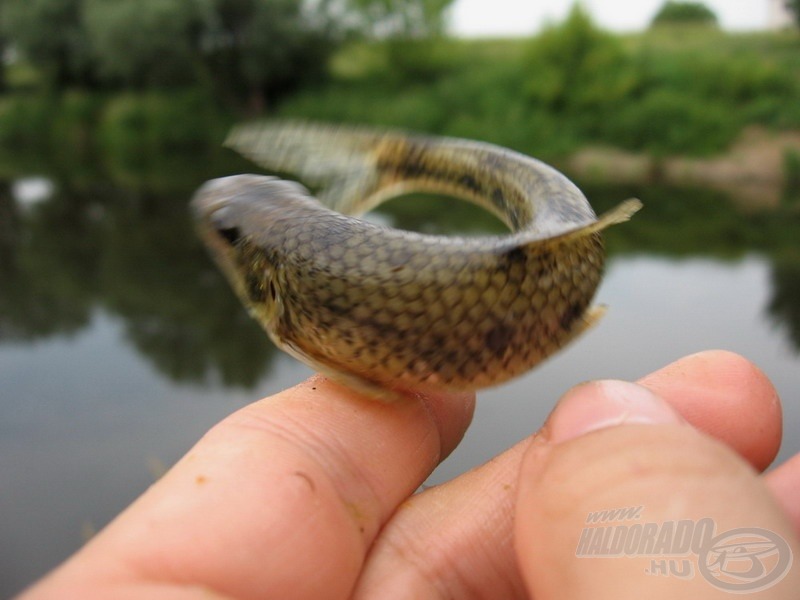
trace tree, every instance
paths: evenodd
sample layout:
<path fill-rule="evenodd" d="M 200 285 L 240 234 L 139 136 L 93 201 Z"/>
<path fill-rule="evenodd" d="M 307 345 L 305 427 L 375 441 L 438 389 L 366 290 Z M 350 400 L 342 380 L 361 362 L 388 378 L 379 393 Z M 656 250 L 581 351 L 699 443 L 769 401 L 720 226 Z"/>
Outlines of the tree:
<path fill-rule="evenodd" d="M 381 38 L 391 37 L 400 38 L 419 38 L 437 34 L 442 32 L 446 11 L 454 0 L 351 0 L 351 8 L 359 25 L 360 30 Z"/>
<path fill-rule="evenodd" d="M 36 66 L 42 70 L 50 84 L 56 87 L 63 87 L 74 84 L 92 85 L 95 81 L 90 55 L 88 39 L 82 23 L 82 0 L 5 0 L 3 4 L 3 32 L 7 37 L 9 43 L 17 48 Z"/>
<path fill-rule="evenodd" d="M 6 90 L 6 61 L 8 57 L 8 41 L 5 32 L 6 29 L 4 25 L 6 16 L 5 13 L 5 4 L 3 0 L 0 0 L 0 94 Z"/>
<path fill-rule="evenodd" d="M 785 0 L 785 4 L 788 10 L 793 13 L 798 26 L 800 26 L 800 0 Z"/>
<path fill-rule="evenodd" d="M 93 59 L 100 74 L 108 81 L 136 87 L 154 86 L 178 86 L 193 83 L 197 77 L 193 64 L 195 50 L 192 35 L 201 26 L 201 14 L 198 2 L 179 0 L 139 0 L 135 2 L 115 0 L 84 0 L 83 19 Z"/>
<path fill-rule="evenodd" d="M 564 22 L 546 29 L 529 44 L 526 56 L 526 71 L 530 74 L 525 91 L 533 102 L 555 112 L 571 111 L 584 112 L 597 110 L 600 106 L 614 103 L 624 98 L 633 84 L 629 62 L 619 39 L 612 35 L 597 28 L 589 14 L 577 3 Z"/>
<path fill-rule="evenodd" d="M 210 0 L 209 9 L 199 40 L 199 54 L 212 78 L 225 93 L 232 93 L 239 97 L 247 97 L 252 108 L 258 110 L 265 101 L 272 100 L 301 85 L 322 78 L 326 72 L 328 58 L 343 38 L 343 32 L 333 12 L 326 9 L 333 2 L 322 0 L 316 3 L 316 10 L 312 15 L 303 9 L 303 3 L 296 0 Z"/>
<path fill-rule="evenodd" d="M 201 85 L 227 100 L 258 108 L 295 88 L 324 78 L 331 53 L 350 35 L 361 34 L 375 38 L 420 38 L 441 31 L 444 10 L 453 0 L 0 0 L 3 20 L 0 30 L 12 47 L 19 49 L 24 57 L 40 70 L 53 87 L 92 86 L 148 88 Z"/>
<path fill-rule="evenodd" d="M 662 7 L 652 20 L 651 26 L 666 25 L 676 25 L 691 24 L 713 26 L 718 24 L 717 17 L 710 9 L 700 2 L 683 2 L 668 0 Z"/>

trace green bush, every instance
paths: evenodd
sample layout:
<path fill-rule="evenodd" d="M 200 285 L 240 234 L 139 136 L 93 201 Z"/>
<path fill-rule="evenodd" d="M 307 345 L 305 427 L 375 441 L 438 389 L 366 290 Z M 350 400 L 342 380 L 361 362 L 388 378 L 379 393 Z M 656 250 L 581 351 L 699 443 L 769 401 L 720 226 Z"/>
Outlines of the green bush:
<path fill-rule="evenodd" d="M 676 52 L 671 54 L 647 55 L 642 66 L 643 84 L 647 88 L 662 87 L 682 91 L 695 97 L 708 98 L 718 100 L 722 99 L 735 105 L 769 97 L 782 98 L 792 97 L 799 92 L 798 81 L 791 72 L 787 72 L 754 56 L 723 56 Z"/>
<path fill-rule="evenodd" d="M 786 4 L 787 8 L 791 11 L 794 16 L 796 23 L 800 26 L 800 0 L 786 0 L 785 4 Z"/>
<path fill-rule="evenodd" d="M 141 97 L 130 93 L 117 96 L 109 102 L 103 111 L 99 125 L 98 137 L 104 154 L 110 154 L 125 157 L 126 162 L 147 155 L 147 112 Z"/>
<path fill-rule="evenodd" d="M 628 96 L 637 85 L 631 62 L 617 37 L 595 28 L 588 14 L 577 4 L 564 23 L 546 30 L 532 41 L 524 61 L 526 76 L 525 92 L 533 103 L 557 112 L 581 111 L 595 109 L 618 101 Z"/>
<path fill-rule="evenodd" d="M 93 137 L 96 130 L 98 116 L 103 103 L 103 96 L 80 91 L 71 91 L 64 94 L 58 102 L 58 112 L 54 120 L 51 133 L 54 146 L 69 148 L 73 154 L 84 155 L 92 150 L 93 142 Z"/>
<path fill-rule="evenodd" d="M 55 98 L 48 96 L 26 95 L 8 96 L 0 98 L 0 145 L 11 147 L 34 148 L 46 148 L 49 144 L 53 122 L 57 111 L 57 102 Z"/>
<path fill-rule="evenodd" d="M 796 36 L 769 34 L 732 35 L 718 30 L 703 36 L 685 36 L 680 40 L 663 28 L 640 37 L 622 38 L 597 29 L 584 11 L 577 7 L 563 24 L 549 28 L 532 40 L 457 41 L 442 40 L 359 42 L 338 57 L 332 79 L 307 87 L 276 105 L 269 115 L 380 125 L 486 140 L 551 160 L 589 144 L 604 144 L 663 154 L 705 154 L 722 151 L 745 125 L 759 124 L 775 128 L 800 128 L 800 75 L 795 67 Z M 162 169 L 176 155 L 202 156 L 218 146 L 234 117 L 212 101 L 212 94 L 183 89 L 114 95 L 70 91 L 60 96 L 0 95 L 0 143 L 12 151 L 24 147 L 98 150 L 95 156 L 131 171 L 136 165 Z"/>
<path fill-rule="evenodd" d="M 454 62 L 454 56 L 446 41 L 439 38 L 427 39 L 388 39 L 378 47 L 385 57 L 385 65 L 384 76 L 391 82 L 401 85 L 416 85 L 433 83 L 450 69 Z"/>
<path fill-rule="evenodd" d="M 199 92 L 164 93 L 149 92 L 141 94 L 128 93 L 115 97 L 106 105 L 100 120 L 98 134 L 104 151 L 124 159 L 137 161 L 175 151 L 188 151 L 203 152 L 220 144 L 231 121 L 227 114 L 217 109 L 211 98 Z"/>
<path fill-rule="evenodd" d="M 786 150 L 784 156 L 784 170 L 786 178 L 785 184 L 787 189 L 795 194 L 800 193 L 800 152 L 792 150 Z"/>
<path fill-rule="evenodd" d="M 800 129 L 800 102 L 796 101 L 787 102 L 783 97 L 764 97 L 749 103 L 745 109 L 743 117 L 746 122 L 762 124 L 773 129 Z"/>
<path fill-rule="evenodd" d="M 656 89 L 645 96 L 638 102 L 621 107 L 615 118 L 606 121 L 606 132 L 607 139 L 627 148 L 636 150 L 645 149 L 657 154 L 684 153 L 688 152 L 702 154 L 720 150 L 730 143 L 739 128 L 739 123 L 732 119 L 723 104 L 711 101 L 699 102 L 679 92 L 667 89 Z"/>
<path fill-rule="evenodd" d="M 698 2 L 680 2 L 668 0 L 654 17 L 651 24 L 652 26 L 665 25 L 684 25 L 688 24 L 717 26 L 717 17 L 710 9 L 703 4 Z"/>

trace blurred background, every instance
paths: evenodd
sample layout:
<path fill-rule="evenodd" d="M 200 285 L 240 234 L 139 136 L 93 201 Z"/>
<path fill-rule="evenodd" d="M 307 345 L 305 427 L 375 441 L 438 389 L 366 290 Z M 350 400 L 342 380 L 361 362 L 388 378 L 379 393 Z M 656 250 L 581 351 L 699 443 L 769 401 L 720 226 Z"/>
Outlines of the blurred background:
<path fill-rule="evenodd" d="M 736 351 L 756 362 L 776 384 L 785 406 L 784 459 L 800 450 L 800 9 L 799 0 L 709 0 L 705 2 L 538 0 L 0 0 L 0 598 L 13 594 L 64 559 L 138 495 L 218 420 L 239 407 L 302 380 L 310 371 L 276 350 L 242 308 L 205 254 L 188 221 L 187 202 L 203 180 L 226 174 L 259 170 L 220 146 L 231 124 L 262 116 L 376 124 L 494 142 L 545 159 L 577 181 L 599 213 L 630 195 L 643 199 L 644 209 L 631 222 L 608 231 L 609 264 L 596 300 L 611 307 L 602 324 L 535 371 L 505 386 L 481 393 L 474 423 L 461 447 L 434 473 L 429 483 L 440 483 L 483 462 L 536 429 L 560 394 L 579 381 L 599 377 L 637 378 L 687 353 L 715 347 Z M 415 197 L 389 203 L 374 218 L 398 228 L 469 235 L 503 232 L 490 215 L 448 199 Z"/>

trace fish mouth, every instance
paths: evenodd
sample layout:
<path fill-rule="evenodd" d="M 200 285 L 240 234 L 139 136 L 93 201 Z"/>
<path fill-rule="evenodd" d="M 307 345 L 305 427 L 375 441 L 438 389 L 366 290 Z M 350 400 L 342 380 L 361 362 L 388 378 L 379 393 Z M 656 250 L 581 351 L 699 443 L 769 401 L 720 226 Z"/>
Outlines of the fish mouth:
<path fill-rule="evenodd" d="M 234 175 L 206 181 L 196 192 L 190 203 L 195 222 L 204 241 L 218 251 L 231 251 L 252 232 L 253 227 L 246 224 L 251 221 L 258 203 L 253 193 L 261 186 L 274 178 L 256 175 Z"/>
<path fill-rule="evenodd" d="M 235 194 L 236 189 L 240 187 L 238 181 L 242 176 L 233 175 L 231 176 L 213 179 L 205 182 L 195 193 L 191 202 L 191 208 L 196 219 L 202 220 L 221 207 L 225 206 Z"/>
<path fill-rule="evenodd" d="M 245 191 L 252 186 L 252 180 L 254 176 L 242 175 L 235 175 L 206 181 L 197 191 L 190 204 L 196 222 L 203 231 L 212 231 L 233 246 L 241 237 L 241 229 L 237 221 L 236 206 Z"/>
<path fill-rule="evenodd" d="M 211 256 L 238 293 L 242 287 L 242 276 L 238 267 L 237 249 L 244 237 L 241 211 L 237 209 L 237 200 L 252 176 L 236 175 L 210 180 L 203 184 L 193 196 L 190 205 L 197 231 Z"/>

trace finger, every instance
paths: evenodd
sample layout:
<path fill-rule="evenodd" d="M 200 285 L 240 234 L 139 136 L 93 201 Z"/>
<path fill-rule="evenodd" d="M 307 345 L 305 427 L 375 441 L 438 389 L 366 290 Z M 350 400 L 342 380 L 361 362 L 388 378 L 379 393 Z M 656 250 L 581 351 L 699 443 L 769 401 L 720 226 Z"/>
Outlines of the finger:
<path fill-rule="evenodd" d="M 434 592 L 444 597 L 462 597 L 484 593 L 506 598 L 528 597 L 518 571 L 512 542 L 513 520 L 521 456 L 528 444 L 527 439 L 485 464 L 445 484 L 425 491 L 403 504 L 385 528 L 372 551 L 357 589 L 360 597 L 369 598 L 386 589 L 414 590 L 413 596 L 421 597 Z M 773 409 L 774 388 L 758 369 L 741 357 L 727 352 L 714 351 L 689 356 L 647 376 L 642 381 L 680 409 L 688 412 L 692 424 L 723 437 L 739 451 L 752 454 L 747 459 L 757 462 L 774 452 L 776 431 L 780 430 L 780 410 Z M 738 416 L 744 422 L 759 423 L 758 427 L 734 429 L 716 415 L 720 405 L 736 408 Z M 734 438 L 735 431 L 744 439 Z"/>
<path fill-rule="evenodd" d="M 520 567 L 531 595 L 538 600 L 584 598 L 640 598 L 646 591 L 648 598 L 706 598 L 729 597 L 732 583 L 739 585 L 738 575 L 750 576 L 753 591 L 759 582 L 770 582 L 768 575 L 742 571 L 740 563 L 731 566 L 729 558 L 719 565 L 719 575 L 700 576 L 704 565 L 713 565 L 713 537 L 742 528 L 755 528 L 778 535 L 789 546 L 781 551 L 768 598 L 789 598 L 800 584 L 800 571 L 781 567 L 780 558 L 788 560 L 800 547 L 788 519 L 751 466 L 725 445 L 687 425 L 674 408 L 646 388 L 628 382 L 594 382 L 571 390 L 559 404 L 542 433 L 531 443 L 521 465 L 515 528 L 515 538 Z M 591 517 L 609 509 L 632 509 L 608 521 Z M 675 523 L 685 523 L 691 545 L 682 549 Z M 768 560 L 757 558 L 752 568 L 768 566 Z M 668 570 L 671 563 L 682 576 Z"/>
<path fill-rule="evenodd" d="M 800 536 L 800 503 L 798 499 L 800 495 L 800 453 L 764 475 L 765 482 L 792 522 L 796 533 Z"/>
<path fill-rule="evenodd" d="M 116 581 L 128 579 L 160 580 L 173 586 L 198 585 L 219 594 L 235 597 L 335 598 L 349 595 L 366 552 L 380 527 L 401 501 L 411 494 L 460 440 L 473 415 L 474 395 L 409 399 L 387 404 L 356 396 L 353 392 L 320 376 L 239 411 L 212 429 L 179 463 L 76 557 L 77 566 L 66 573 L 78 573 L 81 561 Z M 119 561 L 107 561 L 122 554 L 125 569 L 120 573 Z"/>
<path fill-rule="evenodd" d="M 415 495 L 401 505 L 376 542 L 369 556 L 354 595 L 355 599 L 390 598 L 526 598 L 527 594 L 517 569 L 512 540 L 513 509 L 516 498 L 517 476 L 522 456 L 529 443 L 526 439 L 484 465 L 468 472 L 451 481 Z"/>
<path fill-rule="evenodd" d="M 715 350 L 698 353 L 679 360 L 642 378 L 639 383 L 666 399 L 690 424 L 727 444 L 759 470 L 763 470 L 773 461 L 779 450 L 782 436 L 782 411 L 777 391 L 763 372 L 751 362 L 731 352 Z"/>

